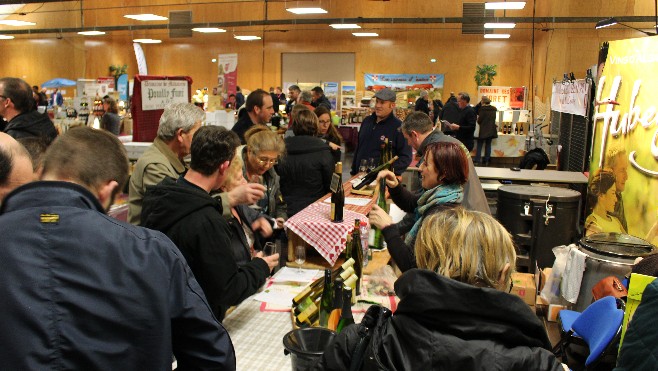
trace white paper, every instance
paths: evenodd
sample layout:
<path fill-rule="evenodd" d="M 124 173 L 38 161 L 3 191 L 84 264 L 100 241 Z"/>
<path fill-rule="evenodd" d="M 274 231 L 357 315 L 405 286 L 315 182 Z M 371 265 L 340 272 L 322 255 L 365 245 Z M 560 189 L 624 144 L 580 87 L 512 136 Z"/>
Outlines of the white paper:
<path fill-rule="evenodd" d="M 254 296 L 254 300 L 282 306 L 283 307 L 291 307 L 293 298 L 303 290 L 307 285 L 296 286 L 279 284 L 273 284 Z"/>
<path fill-rule="evenodd" d="M 312 282 L 323 274 L 322 271 L 315 269 L 302 269 L 286 267 L 282 267 L 275 275 L 272 280 L 274 283 L 281 282 L 304 282 L 308 283 Z"/>
<path fill-rule="evenodd" d="M 345 200 L 345 204 L 353 205 L 358 206 L 364 206 L 368 204 L 371 200 L 366 198 L 362 198 L 346 197 Z M 327 203 L 331 203 L 331 197 L 327 197 L 323 202 Z"/>

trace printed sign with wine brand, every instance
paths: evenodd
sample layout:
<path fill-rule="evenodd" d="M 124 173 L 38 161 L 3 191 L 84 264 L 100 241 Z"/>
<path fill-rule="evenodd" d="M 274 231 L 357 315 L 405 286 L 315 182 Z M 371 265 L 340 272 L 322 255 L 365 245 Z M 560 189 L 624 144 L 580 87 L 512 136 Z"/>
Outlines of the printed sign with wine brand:
<path fill-rule="evenodd" d="M 602 47 L 600 61 L 606 61 L 598 67 L 604 71 L 598 74 L 593 117 L 593 142 L 590 163 L 586 226 L 588 233 L 600 231 L 624 233 L 636 236 L 654 244 L 658 244 L 658 196 L 658 134 L 658 119 L 655 93 L 658 88 L 658 37 L 610 41 L 609 48 Z"/>
<path fill-rule="evenodd" d="M 143 111 L 164 109 L 168 105 L 174 103 L 189 103 L 190 101 L 188 85 L 188 81 L 184 80 L 146 80 L 142 82 L 141 93 Z"/>

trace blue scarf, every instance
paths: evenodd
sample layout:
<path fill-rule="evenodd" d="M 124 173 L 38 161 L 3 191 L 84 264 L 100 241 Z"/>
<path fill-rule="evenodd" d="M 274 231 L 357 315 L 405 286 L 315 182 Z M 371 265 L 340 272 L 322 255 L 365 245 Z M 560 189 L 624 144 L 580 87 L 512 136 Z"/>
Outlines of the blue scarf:
<path fill-rule="evenodd" d="M 413 249 L 416 237 L 420 227 L 425 217 L 425 213 L 431 208 L 436 205 L 450 203 L 461 203 L 463 199 L 463 188 L 460 184 L 446 185 L 440 184 L 437 186 L 424 192 L 418 200 L 418 205 L 414 212 L 416 220 L 412 228 L 407 234 L 405 238 L 405 243 Z"/>

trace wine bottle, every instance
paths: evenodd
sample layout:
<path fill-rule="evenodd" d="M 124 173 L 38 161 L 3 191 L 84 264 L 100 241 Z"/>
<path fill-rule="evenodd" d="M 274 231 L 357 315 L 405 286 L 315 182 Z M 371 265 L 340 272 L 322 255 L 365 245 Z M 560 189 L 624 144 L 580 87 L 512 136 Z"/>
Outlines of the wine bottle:
<path fill-rule="evenodd" d="M 316 304 L 314 303 L 297 316 L 295 321 L 298 326 L 305 324 L 309 326 L 314 322 L 316 318 L 319 314 L 319 310 Z"/>
<path fill-rule="evenodd" d="M 387 152 L 387 161 L 393 158 L 392 143 L 392 141 L 388 141 L 386 150 Z"/>
<path fill-rule="evenodd" d="M 384 178 L 380 179 L 379 190 L 377 205 L 386 212 L 388 213 L 388 207 L 385 196 L 386 188 L 386 183 Z M 374 235 L 374 239 L 373 239 L 371 248 L 374 249 L 379 250 L 383 249 L 384 239 L 381 230 L 373 226 L 372 228 Z"/>
<path fill-rule="evenodd" d="M 342 163 L 338 162 L 335 166 L 335 171 L 334 178 L 338 178 L 338 183 L 334 191 L 332 188 L 331 201 L 331 222 L 343 222 L 343 213 L 345 198 L 343 186 L 342 181 Z"/>
<path fill-rule="evenodd" d="M 341 316 L 336 329 L 336 333 L 338 334 L 344 329 L 348 326 L 355 323 L 352 313 L 351 307 L 352 291 L 346 288 L 343 291 L 343 300 L 342 307 Z"/>
<path fill-rule="evenodd" d="M 387 150 L 386 152 L 387 148 L 388 138 L 385 139 L 385 140 L 381 142 L 380 149 L 380 158 L 379 165 L 384 164 L 388 161 L 387 156 L 386 158 Z"/>
<path fill-rule="evenodd" d="M 389 166 L 393 164 L 398 158 L 398 156 L 394 156 L 393 158 L 369 172 L 367 173 L 359 183 L 353 186 L 354 189 L 358 190 L 371 183 L 376 179 L 379 172 L 380 171 L 385 169 Z"/>
<path fill-rule="evenodd" d="M 334 289 L 332 310 L 329 316 L 327 327 L 330 330 L 335 331 L 341 316 L 342 306 L 342 293 L 344 285 L 344 280 L 339 276 L 334 280 L 333 287 Z"/>
<path fill-rule="evenodd" d="M 323 278 L 317 278 L 312 284 L 307 287 L 301 292 L 292 300 L 293 306 L 297 307 L 302 303 L 306 301 L 308 303 L 307 299 L 312 298 L 310 299 L 316 298 L 320 296 L 323 290 Z M 343 263 L 339 269 L 332 271 L 331 276 L 332 280 L 336 279 L 340 274 L 349 271 L 346 275 L 345 279 L 350 275 L 354 273 L 353 267 L 354 263 L 354 259 L 348 259 Z"/>
<path fill-rule="evenodd" d="M 355 288 L 355 292 L 356 296 L 361 295 L 361 281 L 363 269 L 363 250 L 361 245 L 360 226 L 360 220 L 355 218 L 355 223 L 354 228 L 352 233 L 351 250 L 351 258 L 353 258 L 355 262 L 353 266 L 357 280 Z"/>
<path fill-rule="evenodd" d="M 350 288 L 352 292 L 351 299 L 351 304 L 354 305 L 356 304 L 357 300 L 356 290 L 358 278 L 355 274 L 352 274 L 344 283 L 344 290 L 349 287 Z"/>
<path fill-rule="evenodd" d="M 319 325 L 322 327 L 327 327 L 328 322 L 330 313 L 331 313 L 333 301 L 333 291 L 331 277 L 331 269 L 325 269 L 324 284 L 323 290 L 320 303 L 320 308 Z"/>

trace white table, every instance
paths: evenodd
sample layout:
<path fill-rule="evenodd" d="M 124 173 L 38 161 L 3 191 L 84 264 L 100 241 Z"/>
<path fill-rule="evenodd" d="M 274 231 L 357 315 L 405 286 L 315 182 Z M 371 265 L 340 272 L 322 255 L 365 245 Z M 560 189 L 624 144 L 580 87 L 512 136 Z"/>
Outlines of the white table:
<path fill-rule="evenodd" d="M 480 179 L 489 179 L 534 182 L 553 183 L 580 184 L 586 184 L 589 179 L 582 173 L 576 172 L 549 170 L 532 170 L 522 169 L 519 171 L 514 171 L 508 168 L 479 167 L 475 167 L 476 173 Z"/>

